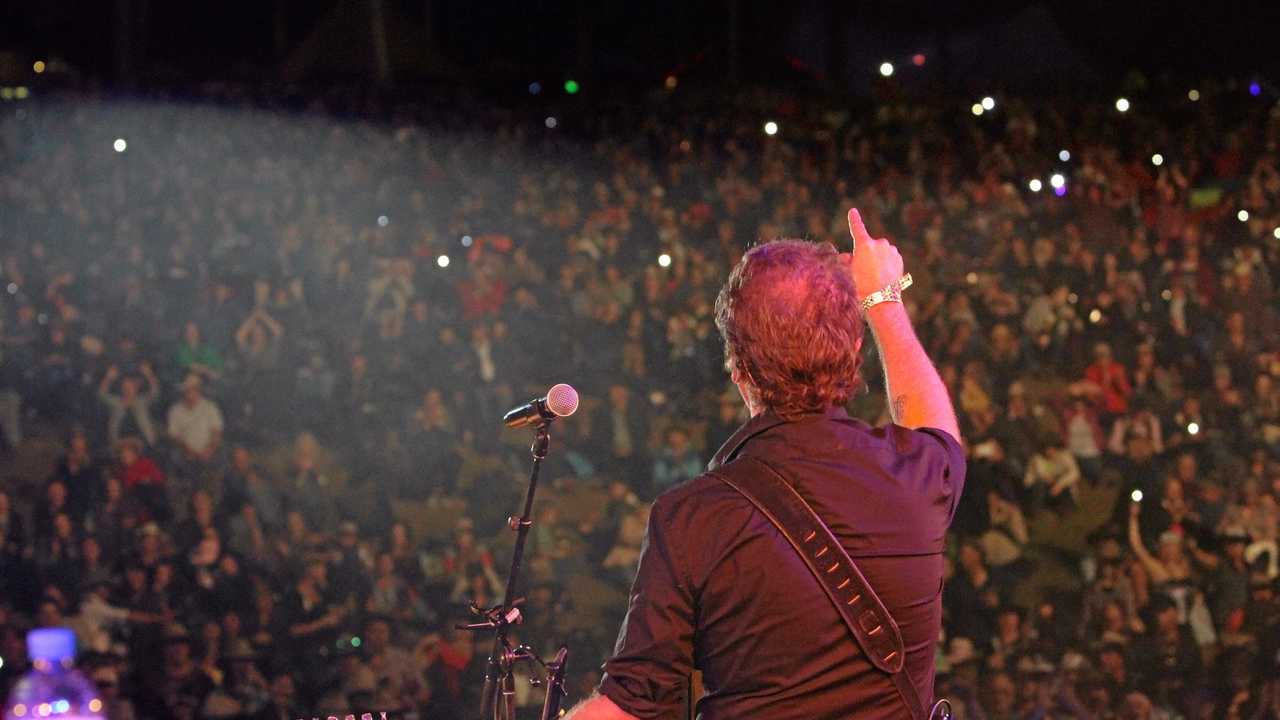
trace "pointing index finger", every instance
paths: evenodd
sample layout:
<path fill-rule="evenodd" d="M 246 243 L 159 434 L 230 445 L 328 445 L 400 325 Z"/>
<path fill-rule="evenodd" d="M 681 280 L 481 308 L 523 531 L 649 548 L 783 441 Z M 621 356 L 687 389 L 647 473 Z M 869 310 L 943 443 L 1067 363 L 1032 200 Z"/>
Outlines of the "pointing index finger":
<path fill-rule="evenodd" d="M 848 223 L 854 247 L 854 252 L 856 252 L 858 246 L 863 243 L 871 243 L 871 238 L 865 227 L 859 212 L 856 208 L 851 208 L 848 213 Z"/>

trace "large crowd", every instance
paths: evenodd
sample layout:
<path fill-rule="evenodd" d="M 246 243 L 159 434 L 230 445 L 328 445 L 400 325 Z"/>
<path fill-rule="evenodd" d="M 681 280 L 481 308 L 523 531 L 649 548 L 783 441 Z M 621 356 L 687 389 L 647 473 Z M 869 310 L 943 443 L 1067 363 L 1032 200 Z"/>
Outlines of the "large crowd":
<path fill-rule="evenodd" d="M 548 657 L 562 640 L 570 644 L 570 701 L 590 692 L 615 638 L 653 496 L 693 476 L 745 417 L 725 372 L 711 306 L 729 267 L 758 238 L 799 237 L 849 247 L 843 214 L 851 206 L 899 246 L 916 283 L 904 295 L 919 334 L 952 391 L 969 456 L 968 481 L 951 536 L 937 691 L 952 698 L 958 718 L 1280 718 L 1280 550 L 1280 349 L 1275 276 L 1280 260 L 1280 117 L 1272 102 L 1223 85 L 1192 103 L 1183 90 L 1155 89 L 1122 114 L 1105 98 L 1000 99 L 996 110 L 975 117 L 966 105 L 882 96 L 874 107 L 764 93 L 667 94 L 629 103 L 510 104 L 454 88 L 391 102 L 356 89 L 283 102 L 275 91 L 205 88 L 198 97 L 118 98 L 68 91 L 0 107 L 0 694 L 25 670 L 23 631 L 36 626 L 69 625 L 113 718 L 283 718 L 382 710 L 390 717 L 459 718 L 474 711 L 489 640 L 454 628 L 500 600 L 529 463 L 528 430 L 501 430 L 501 413 L 563 380 L 579 388 L 582 409 L 555 425 L 520 590 L 525 619 L 512 636 Z M 874 346 L 867 342 L 866 386 L 850 409 L 871 424 L 888 422 Z M 542 698 L 521 669 L 518 700 L 534 717 Z"/>

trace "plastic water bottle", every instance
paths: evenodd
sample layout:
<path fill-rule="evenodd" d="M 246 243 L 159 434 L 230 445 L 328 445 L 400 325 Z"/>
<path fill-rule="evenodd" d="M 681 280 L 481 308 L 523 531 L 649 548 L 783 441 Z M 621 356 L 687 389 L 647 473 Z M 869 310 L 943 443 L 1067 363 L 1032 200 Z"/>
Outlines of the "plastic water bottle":
<path fill-rule="evenodd" d="M 44 628 L 31 631 L 27 636 L 27 651 L 34 668 L 16 683 L 4 708 L 3 720 L 106 720 L 103 703 L 97 689 L 88 678 L 74 668 L 76 642 L 74 632 L 65 628 Z"/>

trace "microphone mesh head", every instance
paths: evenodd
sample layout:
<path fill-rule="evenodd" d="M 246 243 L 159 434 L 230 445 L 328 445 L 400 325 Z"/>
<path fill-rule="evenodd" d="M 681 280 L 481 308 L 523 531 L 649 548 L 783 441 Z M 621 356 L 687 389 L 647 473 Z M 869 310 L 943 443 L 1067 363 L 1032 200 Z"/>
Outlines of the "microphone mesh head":
<path fill-rule="evenodd" d="M 548 391 L 546 398 L 546 409 L 558 416 L 565 417 L 573 414 L 578 409 L 579 397 L 577 391 L 569 385 L 561 383 L 554 386 Z"/>

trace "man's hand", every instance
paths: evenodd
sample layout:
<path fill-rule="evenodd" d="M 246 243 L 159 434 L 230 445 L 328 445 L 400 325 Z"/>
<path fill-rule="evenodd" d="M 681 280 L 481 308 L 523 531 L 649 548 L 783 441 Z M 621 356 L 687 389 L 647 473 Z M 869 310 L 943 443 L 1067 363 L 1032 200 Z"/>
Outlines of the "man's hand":
<path fill-rule="evenodd" d="M 898 281 L 903 275 L 903 261 L 897 249 L 888 239 L 871 237 L 864 225 L 859 212 L 856 208 L 851 208 L 848 213 L 848 223 L 853 242 L 853 249 L 848 255 L 851 272 L 859 300 L 891 283 Z"/>

